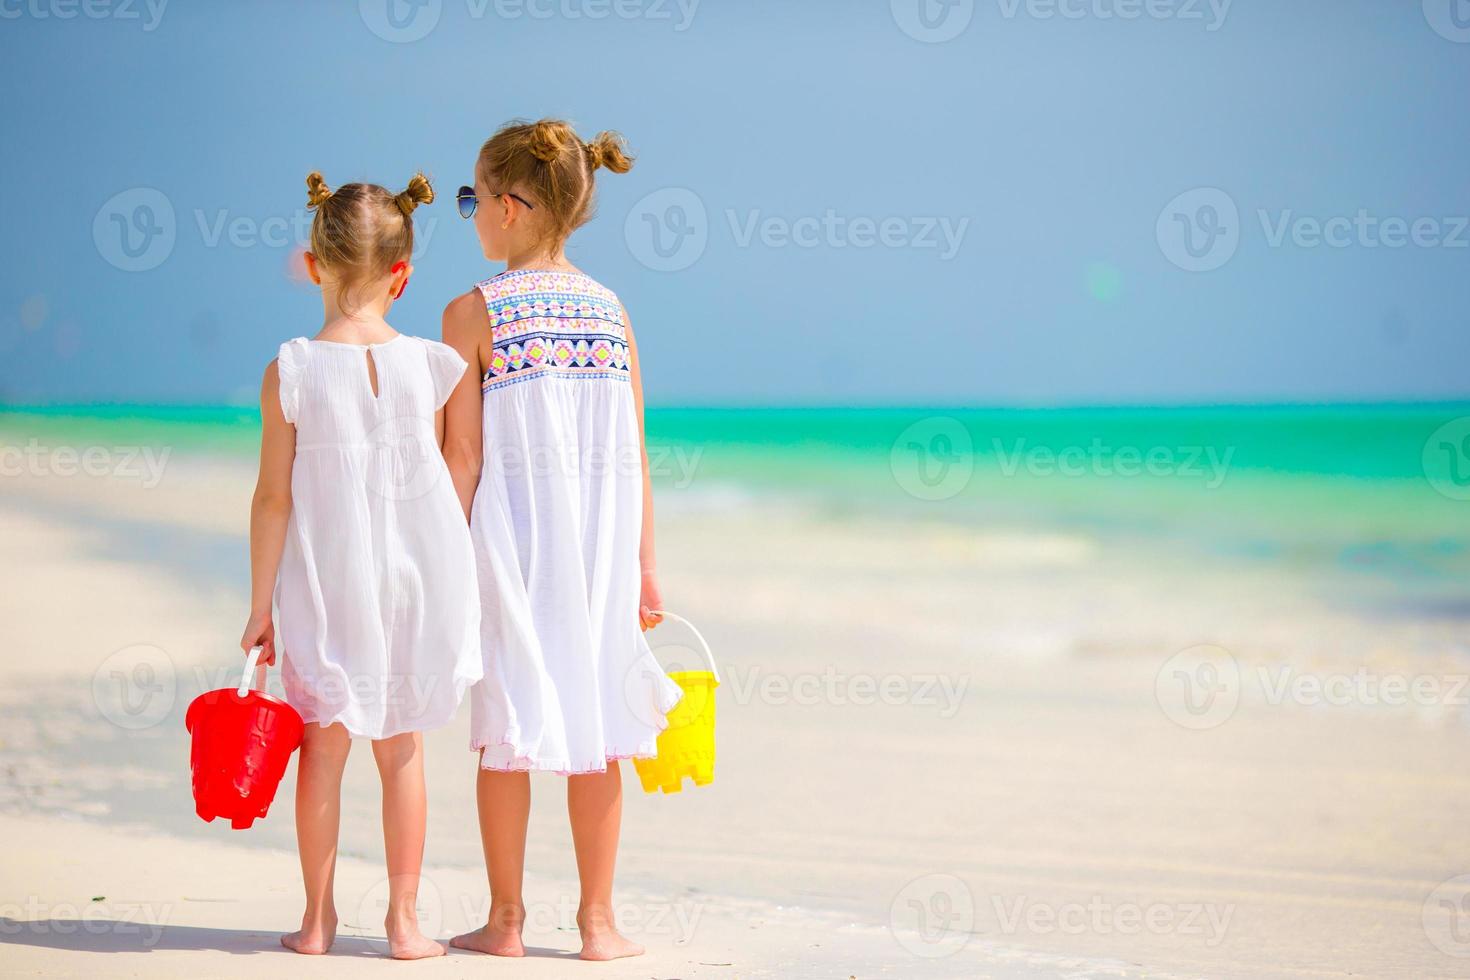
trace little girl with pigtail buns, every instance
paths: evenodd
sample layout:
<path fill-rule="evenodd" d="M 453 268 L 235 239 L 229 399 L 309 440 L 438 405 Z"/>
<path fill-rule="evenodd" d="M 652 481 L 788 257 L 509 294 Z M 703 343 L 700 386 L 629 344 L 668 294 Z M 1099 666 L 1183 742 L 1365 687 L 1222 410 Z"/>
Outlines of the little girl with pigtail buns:
<path fill-rule="evenodd" d="M 444 314 L 444 337 L 473 367 L 447 406 L 445 450 L 474 541 L 482 610 L 483 680 L 471 692 L 471 747 L 477 752 L 477 800 L 492 899 L 486 924 L 451 941 L 456 947 L 503 956 L 522 956 L 526 907 L 521 891 L 532 771 L 567 776 L 567 803 L 581 886 L 577 918 L 583 959 L 608 960 L 643 952 L 616 928 L 612 892 L 621 816 L 620 759 L 655 757 L 657 737 L 682 692 L 657 664 L 642 633 L 661 619 L 638 351 L 627 312 L 614 292 L 567 261 L 567 238 L 593 215 L 596 172 L 626 173 L 632 164 L 619 135 L 606 131 L 585 142 L 564 120 L 508 124 L 484 143 L 474 166 L 474 183 L 458 192 L 459 214 L 472 219 L 485 259 L 507 265 L 450 303 Z"/>
<path fill-rule="evenodd" d="M 307 177 L 310 207 L 315 210 L 305 262 L 311 280 L 320 286 L 325 317 L 316 336 L 286 341 L 265 371 L 261 399 L 263 430 L 259 475 L 251 512 L 252 607 L 240 646 L 261 647 L 266 664 L 280 656 L 286 697 L 307 724 L 297 771 L 296 826 L 307 901 L 300 930 L 281 937 L 283 945 L 301 954 L 324 954 L 332 944 L 338 920 L 333 895 L 343 771 L 353 737 L 370 739 L 382 782 L 389 899 L 385 923 L 391 956 L 404 960 L 443 955 L 446 950 L 419 930 L 415 909 L 427 819 L 421 732 L 450 722 L 466 689 L 481 678 L 479 604 L 471 540 L 441 450 L 443 407 L 468 367 L 452 347 L 399 333 L 384 319 L 412 276 L 413 211 L 435 197 L 429 181 L 419 174 L 397 195 L 376 184 L 352 183 L 330 190 L 319 172 Z"/>

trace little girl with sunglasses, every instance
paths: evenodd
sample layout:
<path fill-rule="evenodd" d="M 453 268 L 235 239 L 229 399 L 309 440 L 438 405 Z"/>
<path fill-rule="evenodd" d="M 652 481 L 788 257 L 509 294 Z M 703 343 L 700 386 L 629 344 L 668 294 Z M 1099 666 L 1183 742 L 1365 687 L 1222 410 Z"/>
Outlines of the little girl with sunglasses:
<path fill-rule="evenodd" d="M 563 121 L 507 125 L 485 143 L 477 160 L 475 184 L 460 191 L 461 215 L 473 218 L 484 256 L 507 267 L 448 305 L 443 336 L 471 364 L 482 383 L 457 388 L 446 409 L 445 452 L 475 540 L 481 604 L 485 679 L 471 692 L 472 747 L 480 753 L 476 793 L 492 898 L 486 926 L 451 941 L 456 947 L 507 956 L 524 955 L 522 879 L 532 770 L 568 776 L 567 801 L 582 890 L 577 916 L 584 959 L 611 959 L 643 952 L 616 930 L 611 895 L 621 812 L 620 759 L 656 755 L 656 738 L 681 691 L 660 669 L 640 631 L 660 620 L 638 354 L 626 312 L 614 293 L 568 262 L 564 249 L 568 236 L 591 217 L 596 170 L 624 173 L 632 166 L 619 136 L 605 132 L 586 143 Z"/>
<path fill-rule="evenodd" d="M 400 334 L 384 320 L 412 274 L 413 210 L 434 198 L 429 182 L 419 174 L 397 195 L 377 185 L 356 183 L 330 190 L 318 172 L 308 176 L 309 206 L 315 210 L 305 268 L 322 290 L 324 323 L 314 338 L 287 341 L 265 371 L 261 403 L 263 430 L 260 469 L 251 515 L 252 610 L 240 646 L 263 648 L 264 662 L 273 663 L 279 647 L 286 697 L 307 723 L 298 768 L 295 820 L 307 902 L 300 929 L 281 938 L 296 953 L 325 954 L 338 926 L 333 896 L 342 774 L 353 737 L 370 739 L 382 782 L 389 899 L 385 924 L 392 957 L 414 959 L 445 954 L 444 947 L 420 933 L 415 907 L 425 837 L 426 803 L 421 732 L 450 722 L 467 687 L 480 679 L 479 606 L 471 541 L 440 450 L 444 404 L 466 373 L 466 362 L 445 344 Z M 272 615 L 272 598 L 279 617 L 279 638 Z"/>

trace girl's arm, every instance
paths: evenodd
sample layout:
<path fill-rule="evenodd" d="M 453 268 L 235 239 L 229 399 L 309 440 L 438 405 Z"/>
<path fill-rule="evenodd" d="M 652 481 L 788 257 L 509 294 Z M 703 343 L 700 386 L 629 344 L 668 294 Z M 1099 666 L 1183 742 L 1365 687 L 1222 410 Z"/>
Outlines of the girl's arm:
<path fill-rule="evenodd" d="M 664 618 L 653 611 L 663 608 L 656 572 L 654 506 L 644 424 L 644 409 L 640 367 L 635 339 L 626 308 L 623 312 L 630 362 L 630 377 L 639 434 L 642 488 L 642 517 L 639 556 L 641 569 L 641 588 L 639 617 L 641 629 L 647 630 L 657 625 Z"/>
<path fill-rule="evenodd" d="M 476 289 L 453 300 L 445 309 L 442 324 L 442 341 L 454 348 L 469 364 L 466 374 L 449 398 L 442 413 L 441 448 L 467 520 L 470 514 L 483 463 L 483 402 L 480 381 L 484 374 L 480 350 L 481 340 L 489 336 L 488 314 L 481 293 Z"/>
<path fill-rule="evenodd" d="M 276 657 L 272 611 L 272 598 L 292 505 L 291 476 L 295 453 L 296 428 L 285 420 L 280 403 L 278 364 L 273 360 L 265 371 L 261 394 L 262 439 L 258 480 L 252 501 L 250 535 L 251 569 L 251 612 L 241 642 L 242 650 L 263 646 L 263 663 L 273 664 Z"/>

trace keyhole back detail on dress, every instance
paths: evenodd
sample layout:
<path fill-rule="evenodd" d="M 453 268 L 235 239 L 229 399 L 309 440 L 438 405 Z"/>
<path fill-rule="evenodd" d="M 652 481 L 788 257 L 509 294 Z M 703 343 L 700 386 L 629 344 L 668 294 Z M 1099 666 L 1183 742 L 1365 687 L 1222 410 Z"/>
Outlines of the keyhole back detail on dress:
<path fill-rule="evenodd" d="M 369 345 L 365 350 L 366 366 L 369 386 L 372 396 L 376 401 L 380 396 L 380 381 L 373 346 Z"/>

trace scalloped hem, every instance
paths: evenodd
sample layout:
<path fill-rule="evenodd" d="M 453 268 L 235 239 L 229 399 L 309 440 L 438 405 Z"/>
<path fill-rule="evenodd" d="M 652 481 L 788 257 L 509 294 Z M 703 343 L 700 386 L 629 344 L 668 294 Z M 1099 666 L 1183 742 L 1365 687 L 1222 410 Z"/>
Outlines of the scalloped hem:
<path fill-rule="evenodd" d="M 485 764 L 483 750 L 514 745 L 504 741 L 495 742 L 475 739 L 471 741 L 470 750 L 480 753 L 479 768 L 488 771 L 507 773 L 520 772 L 535 772 L 566 776 L 606 773 L 608 762 L 655 758 L 657 754 L 656 740 L 641 744 L 634 750 L 613 749 L 607 752 L 601 761 L 576 764 L 568 759 L 537 759 L 517 753 L 505 764 Z"/>
<path fill-rule="evenodd" d="M 453 721 L 456 712 L 451 712 L 448 717 L 421 724 L 417 723 L 392 728 L 380 734 L 356 730 L 339 714 L 323 719 L 307 718 L 303 712 L 303 722 L 307 725 L 318 725 L 322 727 L 329 727 L 335 724 L 342 724 L 347 731 L 350 737 L 379 741 L 405 734 L 430 732 L 445 727 Z"/>
<path fill-rule="evenodd" d="M 454 701 L 445 711 L 430 715 L 428 721 L 403 724 L 388 729 L 380 734 L 357 730 L 343 718 L 353 710 L 351 706 L 337 708 L 334 712 L 331 707 L 318 703 L 296 703 L 287 689 L 285 701 L 302 716 L 303 724 L 329 727 L 334 724 L 342 724 L 351 738 L 360 738 L 378 741 L 404 734 L 429 732 L 446 727 L 454 721 L 463 703 L 464 695 L 473 684 L 477 681 L 456 680 Z"/>

